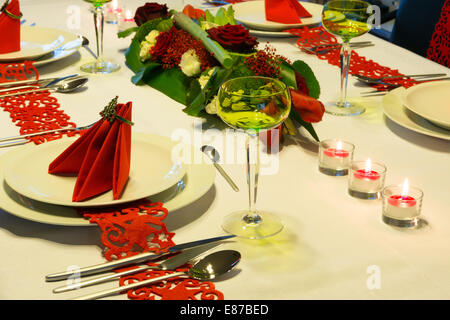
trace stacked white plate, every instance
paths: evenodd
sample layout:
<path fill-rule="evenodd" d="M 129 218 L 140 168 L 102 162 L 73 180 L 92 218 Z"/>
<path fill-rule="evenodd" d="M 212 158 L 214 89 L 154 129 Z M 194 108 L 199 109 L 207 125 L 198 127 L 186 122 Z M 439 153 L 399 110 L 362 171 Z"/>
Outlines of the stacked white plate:
<path fill-rule="evenodd" d="M 77 212 L 77 208 L 86 207 L 95 207 L 116 205 L 130 202 L 147 197 L 154 202 L 163 202 L 165 207 L 171 212 L 187 205 L 200 198 L 211 188 L 215 178 L 215 169 L 209 160 L 196 148 L 186 145 L 180 146 L 168 138 L 160 136 L 133 132 L 131 158 L 129 179 L 120 199 L 114 201 L 111 190 L 102 194 L 82 202 L 72 202 L 72 195 L 77 177 L 48 174 L 48 165 L 72 143 L 78 138 L 68 137 L 38 145 L 31 143 L 11 151 L 0 157 L 0 205 L 2 209 L 12 214 L 28 220 L 51 224 L 71 226 L 87 226 L 91 224 Z M 188 159 L 203 159 L 200 163 L 189 161 L 174 160 L 172 150 L 182 150 L 192 156 Z"/>
<path fill-rule="evenodd" d="M 278 23 L 266 20 L 265 15 L 265 10 L 264 1 L 249 1 L 233 4 L 232 6 L 235 12 L 235 20 L 250 29 L 250 33 L 255 36 L 266 37 L 292 37 L 292 34 L 282 31 L 285 30 L 295 28 L 300 28 L 306 26 L 317 26 L 321 21 L 321 16 L 323 7 L 322 5 L 308 2 L 301 2 L 302 6 L 313 16 L 308 18 L 301 18 L 301 23 L 293 24 L 288 24 Z"/>
<path fill-rule="evenodd" d="M 450 141 L 450 81 L 434 81 L 416 85 L 407 89 L 402 88 L 398 88 L 390 92 L 383 97 L 383 104 L 384 112 L 388 118 L 400 125 L 416 132 Z"/>
<path fill-rule="evenodd" d="M 0 54 L 0 63 L 11 62 L 18 62 L 27 60 L 31 60 L 35 61 L 34 66 L 40 66 L 49 63 L 54 62 L 67 57 L 75 53 L 81 47 L 82 41 L 77 35 L 70 32 L 51 28 L 32 27 L 28 26 L 21 26 L 21 50 L 14 52 L 4 54 Z"/>

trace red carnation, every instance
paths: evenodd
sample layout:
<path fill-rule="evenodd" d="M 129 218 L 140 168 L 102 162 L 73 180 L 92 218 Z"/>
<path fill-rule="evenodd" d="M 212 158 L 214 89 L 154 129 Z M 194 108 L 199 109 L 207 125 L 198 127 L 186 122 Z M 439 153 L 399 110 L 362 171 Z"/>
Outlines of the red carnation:
<path fill-rule="evenodd" d="M 318 100 L 306 95 L 299 90 L 297 90 L 290 88 L 290 92 L 291 96 L 292 106 L 297 112 L 304 121 L 311 123 L 320 122 L 322 118 L 325 111 L 324 105 Z"/>
<path fill-rule="evenodd" d="M 249 30 L 241 25 L 228 25 L 212 28 L 207 31 L 212 40 L 216 41 L 226 49 L 236 52 L 250 52 L 255 49 L 258 44 L 257 40 L 249 34 Z"/>
<path fill-rule="evenodd" d="M 160 33 L 156 38 L 156 44 L 151 48 L 150 53 L 152 57 L 152 59 L 157 60 L 161 60 L 161 59 L 164 55 L 169 47 L 173 38 L 174 38 L 176 32 L 176 28 L 172 27 L 169 31 L 163 32 Z"/>
<path fill-rule="evenodd" d="M 162 5 L 158 3 L 153 2 L 151 3 L 145 3 L 145 5 L 140 7 L 137 9 L 135 14 L 134 19 L 137 25 L 139 26 L 150 20 L 157 18 L 165 18 L 169 15 L 167 6 L 166 5 Z"/>

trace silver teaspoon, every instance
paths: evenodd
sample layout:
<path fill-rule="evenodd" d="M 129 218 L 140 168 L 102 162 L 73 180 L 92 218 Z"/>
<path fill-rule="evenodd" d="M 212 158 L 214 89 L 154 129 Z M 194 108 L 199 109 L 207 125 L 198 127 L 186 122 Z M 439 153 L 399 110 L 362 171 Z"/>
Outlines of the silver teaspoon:
<path fill-rule="evenodd" d="M 233 189 L 233 190 L 237 192 L 240 190 L 239 189 L 235 183 L 218 163 L 219 159 L 220 161 L 220 156 L 217 150 L 213 147 L 208 145 L 205 145 L 201 147 L 201 151 L 205 153 L 211 160 L 216 168 L 219 172 L 225 179 Z"/>

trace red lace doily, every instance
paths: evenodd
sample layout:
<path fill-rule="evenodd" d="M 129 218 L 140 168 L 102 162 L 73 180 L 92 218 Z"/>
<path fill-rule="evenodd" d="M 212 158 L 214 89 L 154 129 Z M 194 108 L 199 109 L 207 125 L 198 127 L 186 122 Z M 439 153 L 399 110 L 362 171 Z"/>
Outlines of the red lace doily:
<path fill-rule="evenodd" d="M 427 51 L 427 58 L 445 66 L 450 67 L 450 0 L 447 0 L 444 4 L 442 9 L 440 18 L 438 22 L 435 27 L 435 30 L 432 36 L 429 47 Z"/>
<path fill-rule="evenodd" d="M 48 91 L 15 96 L 6 97 L 0 99 L 0 108 L 9 113 L 13 123 L 20 127 L 19 134 L 26 134 L 68 127 L 76 127 L 75 123 L 69 121 L 70 117 L 60 109 L 60 105 L 55 97 L 51 96 Z M 0 64 L 0 82 L 18 81 L 33 77 L 39 79 L 38 70 L 34 67 L 32 62 L 27 61 L 21 64 Z M 60 133 L 35 136 L 27 139 L 37 144 L 61 138 L 65 134 L 72 136 L 80 132 L 73 131 L 66 133 Z M 10 92 L 18 91 L 16 90 L 0 93 L 0 95 Z"/>
<path fill-rule="evenodd" d="M 175 233 L 169 232 L 164 222 L 168 212 L 162 203 L 153 203 L 149 200 L 145 199 L 112 208 L 85 208 L 78 211 L 83 217 L 98 225 L 101 231 L 101 241 L 104 247 L 103 254 L 106 260 L 118 259 L 134 255 L 143 252 L 153 252 L 158 253 L 176 244 L 172 240 Z M 70 122 L 70 117 L 62 111 L 56 98 L 47 91 L 37 93 L 4 98 L 0 99 L 0 107 L 5 111 L 9 112 L 12 120 L 20 129 L 20 134 L 36 132 L 70 126 L 76 127 L 76 123 Z M 175 299 L 179 300 L 198 299 L 207 300 L 224 298 L 222 293 L 216 289 L 213 283 L 180 278 L 174 278 L 163 282 L 129 291 L 128 298 L 135 300 Z M 0 64 L 0 82 L 24 80 L 29 76 L 39 77 L 38 72 L 31 62 L 11 65 Z M 163 271 L 151 270 L 124 277 L 119 280 L 119 284 L 123 285 L 133 281 L 155 277 L 175 271 Z M 32 142 L 39 143 L 61 138 L 63 134 L 32 137 Z M 186 270 L 187 265 L 176 271 Z"/>
<path fill-rule="evenodd" d="M 352 49 L 349 70 L 349 74 L 358 74 L 370 77 L 377 77 L 397 75 L 403 75 L 398 70 L 383 66 L 376 62 L 360 55 Z M 339 43 L 336 37 L 329 33 L 321 26 L 310 28 L 306 27 L 299 29 L 290 29 L 289 32 L 294 35 L 299 37 L 296 43 L 300 46 L 310 47 L 326 44 Z M 317 58 L 324 60 L 333 65 L 340 67 L 340 50 L 338 47 L 337 49 L 331 50 L 323 54 L 316 54 Z M 417 82 L 412 79 L 386 79 L 385 82 L 396 84 L 406 87 L 410 87 Z M 373 87 L 381 91 L 389 89 L 384 85 L 373 85 Z"/>

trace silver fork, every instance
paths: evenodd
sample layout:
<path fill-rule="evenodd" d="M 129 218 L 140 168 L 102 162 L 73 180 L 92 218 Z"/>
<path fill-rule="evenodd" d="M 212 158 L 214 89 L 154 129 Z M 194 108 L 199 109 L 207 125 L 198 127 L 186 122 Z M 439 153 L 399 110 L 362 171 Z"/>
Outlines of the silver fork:
<path fill-rule="evenodd" d="M 87 125 L 74 128 L 70 127 L 56 129 L 44 131 L 36 132 L 34 133 L 21 135 L 2 138 L 0 140 L 0 148 L 12 146 L 21 145 L 29 142 L 26 138 L 42 135 L 61 132 L 66 131 L 78 131 L 86 129 L 88 129 L 93 126 L 96 122 L 93 123 L 88 125 Z M 8 143 L 3 143 L 6 142 Z"/>

